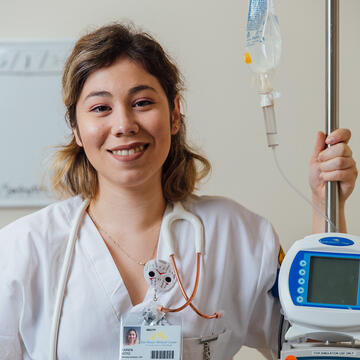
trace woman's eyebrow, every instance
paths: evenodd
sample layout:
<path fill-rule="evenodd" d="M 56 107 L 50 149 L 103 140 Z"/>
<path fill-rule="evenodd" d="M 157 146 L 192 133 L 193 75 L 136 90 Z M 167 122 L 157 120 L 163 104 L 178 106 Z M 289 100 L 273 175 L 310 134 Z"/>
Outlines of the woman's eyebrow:
<path fill-rule="evenodd" d="M 129 95 L 132 95 L 140 91 L 145 90 L 151 90 L 155 92 L 156 93 L 158 92 L 152 87 L 148 85 L 139 85 L 134 87 L 129 90 Z"/>
<path fill-rule="evenodd" d="M 102 97 L 111 97 L 112 95 L 112 94 L 106 91 L 92 91 L 94 92 L 90 92 L 86 97 L 85 100 L 86 100 L 91 97 L 101 96 Z"/>
<path fill-rule="evenodd" d="M 157 93 L 156 89 L 148 85 L 139 85 L 132 88 L 128 91 L 129 95 L 132 95 L 143 90 L 150 90 L 155 92 L 156 93 Z M 103 90 L 99 90 L 101 91 L 95 91 L 91 92 L 86 96 L 85 101 L 90 98 L 93 97 L 112 97 L 112 95 L 110 92 Z"/>

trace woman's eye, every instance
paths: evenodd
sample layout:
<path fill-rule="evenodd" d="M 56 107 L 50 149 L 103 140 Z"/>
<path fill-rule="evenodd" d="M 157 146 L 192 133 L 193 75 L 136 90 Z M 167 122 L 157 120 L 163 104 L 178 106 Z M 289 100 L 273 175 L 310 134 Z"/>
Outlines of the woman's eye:
<path fill-rule="evenodd" d="M 135 102 L 133 106 L 134 107 L 143 107 L 153 104 L 153 102 L 149 100 L 142 100 Z"/>
<path fill-rule="evenodd" d="M 100 113 L 108 111 L 111 109 L 109 106 L 103 105 L 99 105 L 99 106 L 94 107 L 91 109 L 91 113 L 92 112 Z"/>

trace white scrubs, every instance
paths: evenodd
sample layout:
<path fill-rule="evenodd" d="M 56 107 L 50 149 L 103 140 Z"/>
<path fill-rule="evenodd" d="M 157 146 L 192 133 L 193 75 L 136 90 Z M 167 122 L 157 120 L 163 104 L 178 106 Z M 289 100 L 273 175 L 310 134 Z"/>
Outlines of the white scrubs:
<path fill-rule="evenodd" d="M 279 246 L 277 238 L 269 222 L 230 200 L 217 197 L 191 197 L 182 205 L 201 219 L 205 233 L 205 252 L 203 256 L 198 292 L 193 302 L 204 313 L 224 312 L 223 318 L 208 320 L 199 317 L 188 307 L 179 313 L 169 315 L 173 321 L 181 319 L 183 328 L 183 360 L 201 360 L 203 355 L 203 345 L 199 344 L 199 337 L 219 334 L 218 340 L 210 343 L 211 359 L 230 360 L 242 345 L 258 348 L 269 360 L 276 345 L 279 316 L 279 305 L 270 292 L 276 277 Z M 0 359 L 23 359 L 48 360 L 50 328 L 59 276 L 70 229 L 74 216 L 82 201 L 79 196 L 54 204 L 12 223 L 0 231 Z M 120 317 L 133 308 L 126 287 L 104 242 L 89 216 L 85 215 L 79 233 L 66 290 L 59 332 L 58 359 L 119 360 Z M 196 259 L 191 225 L 185 221 L 179 221 L 174 225 L 177 242 L 176 259 L 186 289 L 191 293 L 195 279 Z M 167 307 L 177 307 L 185 303 L 178 285 L 159 297 L 159 303 Z M 167 260 L 166 245 L 161 230 L 156 258 Z M 149 290 L 144 301 L 151 301 L 152 295 Z M 170 204 L 165 212 L 171 211 Z"/>

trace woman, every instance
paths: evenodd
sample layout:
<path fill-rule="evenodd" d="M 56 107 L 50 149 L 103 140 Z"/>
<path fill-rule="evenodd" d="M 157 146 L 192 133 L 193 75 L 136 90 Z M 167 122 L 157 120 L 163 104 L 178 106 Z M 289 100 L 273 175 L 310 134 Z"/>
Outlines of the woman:
<path fill-rule="evenodd" d="M 181 201 L 184 207 L 199 217 L 204 226 L 205 250 L 202 258 L 200 283 L 194 302 L 202 312 L 208 313 L 223 310 L 222 319 L 202 319 L 188 308 L 168 317 L 169 322 L 182 322 L 184 359 L 202 359 L 204 348 L 198 338 L 214 335 L 215 340 L 207 344 L 213 357 L 229 360 L 243 344 L 257 348 L 268 357 L 274 348 L 280 305 L 269 293 L 275 282 L 279 244 L 271 225 L 264 219 L 232 201 L 217 197 L 198 197 L 193 195 L 195 185 L 209 170 L 209 162 L 186 145 L 184 120 L 180 110 L 180 100 L 182 84 L 178 70 L 157 42 L 149 36 L 120 25 L 111 25 L 99 29 L 81 38 L 67 61 L 63 77 L 64 100 L 73 134 L 72 141 L 57 152 L 53 172 L 53 185 L 66 199 L 17 221 L 3 229 L 0 234 L 0 343 L 1 359 L 48 359 L 49 335 L 59 277 L 71 223 L 82 201 L 89 198 L 90 204 L 81 223 L 67 283 L 60 324 L 57 355 L 59 359 L 118 359 L 121 316 L 153 298 L 143 275 L 144 265 L 149 259 L 156 258 L 168 261 L 161 225 L 163 215 L 171 211 L 173 202 Z M 340 129 L 327 138 L 319 133 L 310 171 L 314 203 L 324 202 L 324 180 L 339 180 L 342 217 L 340 231 L 345 231 L 343 205 L 353 189 L 357 172 L 350 148 L 346 144 L 350 137 L 349 131 Z M 179 266 L 185 288 L 192 289 L 196 262 L 192 241 L 192 229 L 188 222 L 180 222 L 175 225 Z M 176 285 L 159 297 L 159 304 L 168 307 L 178 307 L 185 301 Z M 314 215 L 314 231 L 323 231 L 324 222 Z M 323 151 L 326 142 L 333 144 L 331 148 Z"/>
<path fill-rule="evenodd" d="M 128 346 L 134 345 L 139 343 L 138 339 L 138 335 L 136 330 L 132 328 L 128 330 L 126 334 L 126 345 L 130 345 Z"/>

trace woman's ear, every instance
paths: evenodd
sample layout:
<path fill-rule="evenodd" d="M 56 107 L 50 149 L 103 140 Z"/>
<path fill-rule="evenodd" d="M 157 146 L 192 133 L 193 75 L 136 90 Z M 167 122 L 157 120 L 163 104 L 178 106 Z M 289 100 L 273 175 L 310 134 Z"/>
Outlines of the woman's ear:
<path fill-rule="evenodd" d="M 78 146 L 83 147 L 82 141 L 80 136 L 78 128 L 76 127 L 77 128 L 72 128 L 73 133 L 77 144 Z"/>
<path fill-rule="evenodd" d="M 171 135 L 174 135 L 179 131 L 180 127 L 181 118 L 180 105 L 180 97 L 181 96 L 177 95 L 174 100 L 174 108 L 171 115 Z"/>

